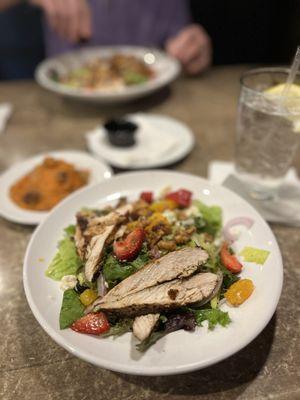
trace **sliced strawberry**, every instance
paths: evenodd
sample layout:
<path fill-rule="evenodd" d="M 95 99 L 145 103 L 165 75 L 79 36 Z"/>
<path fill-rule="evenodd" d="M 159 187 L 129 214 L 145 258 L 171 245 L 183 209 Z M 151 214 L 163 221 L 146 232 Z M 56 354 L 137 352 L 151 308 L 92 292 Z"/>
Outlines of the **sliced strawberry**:
<path fill-rule="evenodd" d="M 141 199 L 150 204 L 153 202 L 153 192 L 147 191 L 140 193 L 140 199 Z"/>
<path fill-rule="evenodd" d="M 104 313 L 103 312 L 100 312 L 96 313 L 90 313 L 82 317 L 76 321 L 71 325 L 71 329 L 77 332 L 88 334 L 100 335 L 110 329 L 110 326 L 108 321 Z"/>
<path fill-rule="evenodd" d="M 229 253 L 229 244 L 226 242 L 223 243 L 220 253 L 221 262 L 230 272 L 235 273 L 240 273 L 243 267 L 234 254 Z"/>
<path fill-rule="evenodd" d="M 173 192 L 167 194 L 165 198 L 171 200 L 172 200 L 182 207 L 189 207 L 191 203 L 192 194 L 193 193 L 188 190 L 184 189 L 180 189 L 180 190 Z"/>
<path fill-rule="evenodd" d="M 136 228 L 130 233 L 128 235 L 124 240 L 115 241 L 113 245 L 113 249 L 117 259 L 121 261 L 130 261 L 136 258 L 141 249 L 145 236 L 144 230 L 141 228 Z"/>

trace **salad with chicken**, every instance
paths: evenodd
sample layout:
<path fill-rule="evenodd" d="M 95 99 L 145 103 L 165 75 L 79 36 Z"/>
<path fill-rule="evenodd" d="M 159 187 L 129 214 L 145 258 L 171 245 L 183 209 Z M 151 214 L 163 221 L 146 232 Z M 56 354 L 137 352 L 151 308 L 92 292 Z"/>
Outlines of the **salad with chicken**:
<path fill-rule="evenodd" d="M 254 289 L 253 282 L 249 279 L 241 279 L 242 264 L 232 250 L 231 245 L 237 237 L 232 231 L 233 225 L 244 225 L 249 229 L 254 221 L 244 217 L 229 221 L 223 228 L 222 219 L 222 209 L 217 205 L 209 206 L 196 199 L 189 190 L 181 189 L 174 191 L 165 188 L 157 197 L 153 192 L 147 191 L 141 193 L 138 199 L 131 201 L 122 197 L 117 205 L 99 209 L 83 208 L 76 215 L 76 224 L 67 227 L 58 245 L 58 249 L 46 272 L 47 277 L 60 281 L 60 287 L 64 291 L 59 318 L 60 330 L 69 328 L 78 333 L 96 335 L 101 337 L 118 336 L 131 331 L 137 341 L 136 347 L 140 351 L 145 351 L 162 337 L 177 330 L 193 331 L 205 324 L 210 331 L 217 326 L 226 327 L 231 321 L 229 313 L 221 309 L 224 302 L 235 307 L 239 306 L 250 297 Z M 263 264 L 268 256 L 268 251 L 247 247 L 242 252 L 244 260 Z"/>
<path fill-rule="evenodd" d="M 153 78 L 155 74 L 153 69 L 142 60 L 132 55 L 118 54 L 118 53 L 110 57 L 106 57 L 98 58 L 85 63 L 81 66 L 69 71 L 67 74 L 60 75 L 56 72 L 52 71 L 51 75 L 52 79 L 62 84 L 72 88 L 89 90 L 93 91 L 100 90 L 115 90 L 128 86 L 141 85 L 147 82 Z"/>

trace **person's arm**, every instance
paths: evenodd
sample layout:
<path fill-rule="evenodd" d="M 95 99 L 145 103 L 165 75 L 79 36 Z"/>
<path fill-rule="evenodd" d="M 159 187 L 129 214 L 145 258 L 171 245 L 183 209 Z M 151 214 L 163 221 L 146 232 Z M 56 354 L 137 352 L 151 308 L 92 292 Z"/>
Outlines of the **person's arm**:
<path fill-rule="evenodd" d="M 40 7 L 43 11 L 50 26 L 54 30 L 63 38 L 71 42 L 75 42 L 81 39 L 89 39 L 91 35 L 91 18 L 89 6 L 87 0 L 27 0 L 28 4 Z M 0 11 L 4 11 L 6 9 L 22 2 L 22 0 L 0 0 Z"/>
<path fill-rule="evenodd" d="M 0 0 L 0 11 L 4 11 L 9 8 L 18 4 L 21 3 L 21 0 Z"/>
<path fill-rule="evenodd" d="M 52 29 L 57 32 L 59 36 L 71 42 L 75 42 L 81 39 L 89 39 L 91 35 L 91 17 L 89 5 L 87 0 L 28 0 L 30 4 L 40 7 L 44 12 L 47 20 Z"/>

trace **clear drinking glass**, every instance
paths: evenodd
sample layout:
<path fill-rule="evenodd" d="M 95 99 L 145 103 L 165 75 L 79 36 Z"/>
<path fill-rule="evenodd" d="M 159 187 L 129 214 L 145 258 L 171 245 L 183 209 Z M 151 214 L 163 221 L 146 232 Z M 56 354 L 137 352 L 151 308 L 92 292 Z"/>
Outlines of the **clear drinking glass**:
<path fill-rule="evenodd" d="M 262 68 L 246 72 L 241 78 L 241 89 L 238 112 L 235 162 L 236 172 L 238 176 L 246 185 L 253 198 L 260 199 L 269 199 L 274 197 L 291 164 L 300 142 L 300 93 L 296 92 L 289 96 L 284 100 L 277 94 L 268 94 L 264 91 L 286 82 L 289 70 L 281 68 Z M 300 74 L 297 74 L 294 84 L 300 84 Z"/>

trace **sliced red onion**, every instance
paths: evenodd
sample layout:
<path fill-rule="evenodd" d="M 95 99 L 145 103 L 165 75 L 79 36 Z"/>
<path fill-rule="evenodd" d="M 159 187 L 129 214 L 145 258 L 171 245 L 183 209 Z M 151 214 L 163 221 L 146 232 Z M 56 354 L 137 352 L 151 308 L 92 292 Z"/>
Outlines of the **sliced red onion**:
<path fill-rule="evenodd" d="M 107 289 L 105 284 L 105 280 L 102 272 L 100 272 L 100 274 L 98 278 L 97 279 L 97 291 L 99 296 L 103 297 L 107 293 Z"/>
<path fill-rule="evenodd" d="M 223 234 L 225 238 L 228 242 L 233 242 L 237 240 L 239 235 L 233 233 L 229 230 L 234 226 L 238 225 L 242 225 L 244 226 L 248 229 L 250 229 L 254 223 L 254 220 L 248 217 L 239 217 L 232 219 L 226 223 L 223 229 Z"/>

